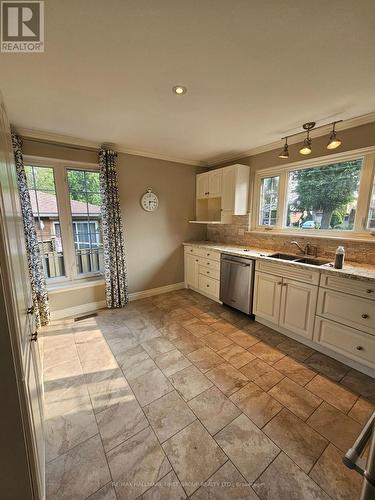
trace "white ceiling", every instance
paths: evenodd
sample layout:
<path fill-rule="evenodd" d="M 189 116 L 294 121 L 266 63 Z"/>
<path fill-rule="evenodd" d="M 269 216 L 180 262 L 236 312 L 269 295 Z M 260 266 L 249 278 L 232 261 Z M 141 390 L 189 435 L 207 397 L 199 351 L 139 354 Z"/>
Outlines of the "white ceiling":
<path fill-rule="evenodd" d="M 213 162 L 277 140 L 286 133 L 298 130 L 303 122 L 313 120 L 323 122 L 366 114 L 375 110 L 375 5 L 374 0 L 138 0 L 46 0 L 45 5 L 46 15 L 45 54 L 0 54 L 0 84 L 11 120 L 16 126 L 72 136 L 84 140 L 114 143 L 128 149 L 194 161 L 200 160 Z M 170 89 L 176 84 L 186 85 L 189 93 L 179 98 Z"/>

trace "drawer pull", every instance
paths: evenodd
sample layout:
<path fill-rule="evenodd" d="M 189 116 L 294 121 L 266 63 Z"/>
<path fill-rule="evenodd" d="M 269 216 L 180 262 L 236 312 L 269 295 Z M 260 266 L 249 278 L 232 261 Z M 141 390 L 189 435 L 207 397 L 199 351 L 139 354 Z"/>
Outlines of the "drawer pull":
<path fill-rule="evenodd" d="M 364 313 L 363 315 L 362 313 L 362 318 L 365 319 L 366 319 L 370 316 L 368 314 Z"/>
<path fill-rule="evenodd" d="M 207 257 L 211 256 L 210 255 L 210 253 L 207 253 Z"/>
<path fill-rule="evenodd" d="M 208 262 L 205 264 L 210 265 L 210 263 Z"/>
<path fill-rule="evenodd" d="M 362 351 L 363 349 L 363 347 L 359 345 L 360 346 L 358 346 L 355 348 L 359 351 Z"/>
<path fill-rule="evenodd" d="M 210 287 L 210 285 L 208 284 L 205 286 Z"/>
<path fill-rule="evenodd" d="M 371 294 L 369 293 L 374 293 L 374 290 L 372 289 L 368 289 L 367 288 L 366 293 Z"/>
<path fill-rule="evenodd" d="M 190 248 L 190 252 L 193 252 L 195 250 L 191 249 Z"/>
<path fill-rule="evenodd" d="M 210 271 L 206 271 L 206 274 L 210 274 Z"/>
<path fill-rule="evenodd" d="M 197 259 L 194 261 L 199 262 L 199 260 Z"/>

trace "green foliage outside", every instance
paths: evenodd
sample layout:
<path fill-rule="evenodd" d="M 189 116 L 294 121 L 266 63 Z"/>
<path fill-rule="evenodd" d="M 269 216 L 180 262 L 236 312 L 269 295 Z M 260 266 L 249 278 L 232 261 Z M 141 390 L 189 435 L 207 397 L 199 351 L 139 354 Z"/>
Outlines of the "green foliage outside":
<path fill-rule="evenodd" d="M 84 202 L 88 201 L 88 203 L 100 206 L 99 181 L 99 172 L 91 172 L 75 170 L 68 170 L 68 178 L 69 190 L 71 194 L 71 198 L 75 200 Z"/>
<path fill-rule="evenodd" d="M 99 181 L 99 172 L 89 172 L 77 170 L 68 170 L 68 181 L 71 198 L 74 200 L 85 202 L 95 205 L 100 206 Z M 55 193 L 55 187 L 53 169 L 46 167 L 37 167 L 25 166 L 26 177 L 29 188 L 35 189 L 39 191 L 46 192 Z"/>
<path fill-rule="evenodd" d="M 346 212 L 346 208 L 348 204 L 354 201 L 356 192 L 358 188 L 360 172 L 362 164 L 362 160 L 353 160 L 344 162 L 331 164 L 323 167 L 311 168 L 296 171 L 291 174 L 291 180 L 295 182 L 295 192 L 297 196 L 297 200 L 293 203 L 292 209 L 301 212 L 307 212 L 308 215 L 313 212 L 322 211 L 321 229 L 327 229 L 334 227 L 343 223 Z M 305 218 L 308 220 L 309 216 Z"/>

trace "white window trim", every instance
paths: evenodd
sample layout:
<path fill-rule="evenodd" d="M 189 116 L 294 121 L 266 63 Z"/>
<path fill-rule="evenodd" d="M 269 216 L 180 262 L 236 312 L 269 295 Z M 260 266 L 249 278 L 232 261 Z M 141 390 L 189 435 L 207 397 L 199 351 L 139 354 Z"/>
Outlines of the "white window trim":
<path fill-rule="evenodd" d="M 314 237 L 349 239 L 366 239 L 368 240 L 372 238 L 373 229 L 367 229 L 367 221 L 375 173 L 375 146 L 352 151 L 335 154 L 326 155 L 316 158 L 308 160 L 303 160 L 260 170 L 255 172 L 253 190 L 253 204 L 251 216 L 250 232 L 258 232 L 276 234 L 286 234 L 303 237 L 309 236 Z M 316 167 L 338 162 L 353 160 L 353 159 L 363 158 L 363 162 L 360 181 L 358 199 L 354 226 L 353 230 L 348 231 L 326 230 L 307 230 L 302 231 L 285 227 L 284 224 L 287 206 L 287 185 L 289 172 L 300 169 Z M 279 194 L 277 220 L 275 226 L 265 226 L 259 224 L 260 214 L 260 204 L 261 182 L 263 177 L 279 176 Z"/>
<path fill-rule="evenodd" d="M 56 197 L 59 215 L 60 227 L 62 241 L 65 271 L 65 276 L 46 279 L 48 290 L 60 288 L 64 288 L 68 283 L 93 282 L 103 277 L 103 273 L 97 272 L 78 274 L 77 269 L 72 223 L 72 219 L 67 176 L 68 169 L 78 169 L 95 171 L 99 171 L 99 165 L 94 163 L 71 161 L 40 157 L 38 156 L 24 155 L 24 164 L 39 167 L 48 167 L 53 168 L 54 173 Z"/>

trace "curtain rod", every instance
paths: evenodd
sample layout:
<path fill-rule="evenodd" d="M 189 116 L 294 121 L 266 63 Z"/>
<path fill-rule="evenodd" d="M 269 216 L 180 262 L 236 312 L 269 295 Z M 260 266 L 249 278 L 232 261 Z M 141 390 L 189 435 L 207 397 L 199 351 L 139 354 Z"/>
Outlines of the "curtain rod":
<path fill-rule="evenodd" d="M 22 136 L 22 139 L 25 140 L 33 142 L 42 143 L 51 145 L 61 147 L 78 150 L 90 152 L 98 152 L 100 148 L 99 147 L 95 148 L 96 147 L 86 147 L 82 146 L 63 143 L 53 141 L 34 138 L 31 138 L 26 136 Z"/>

